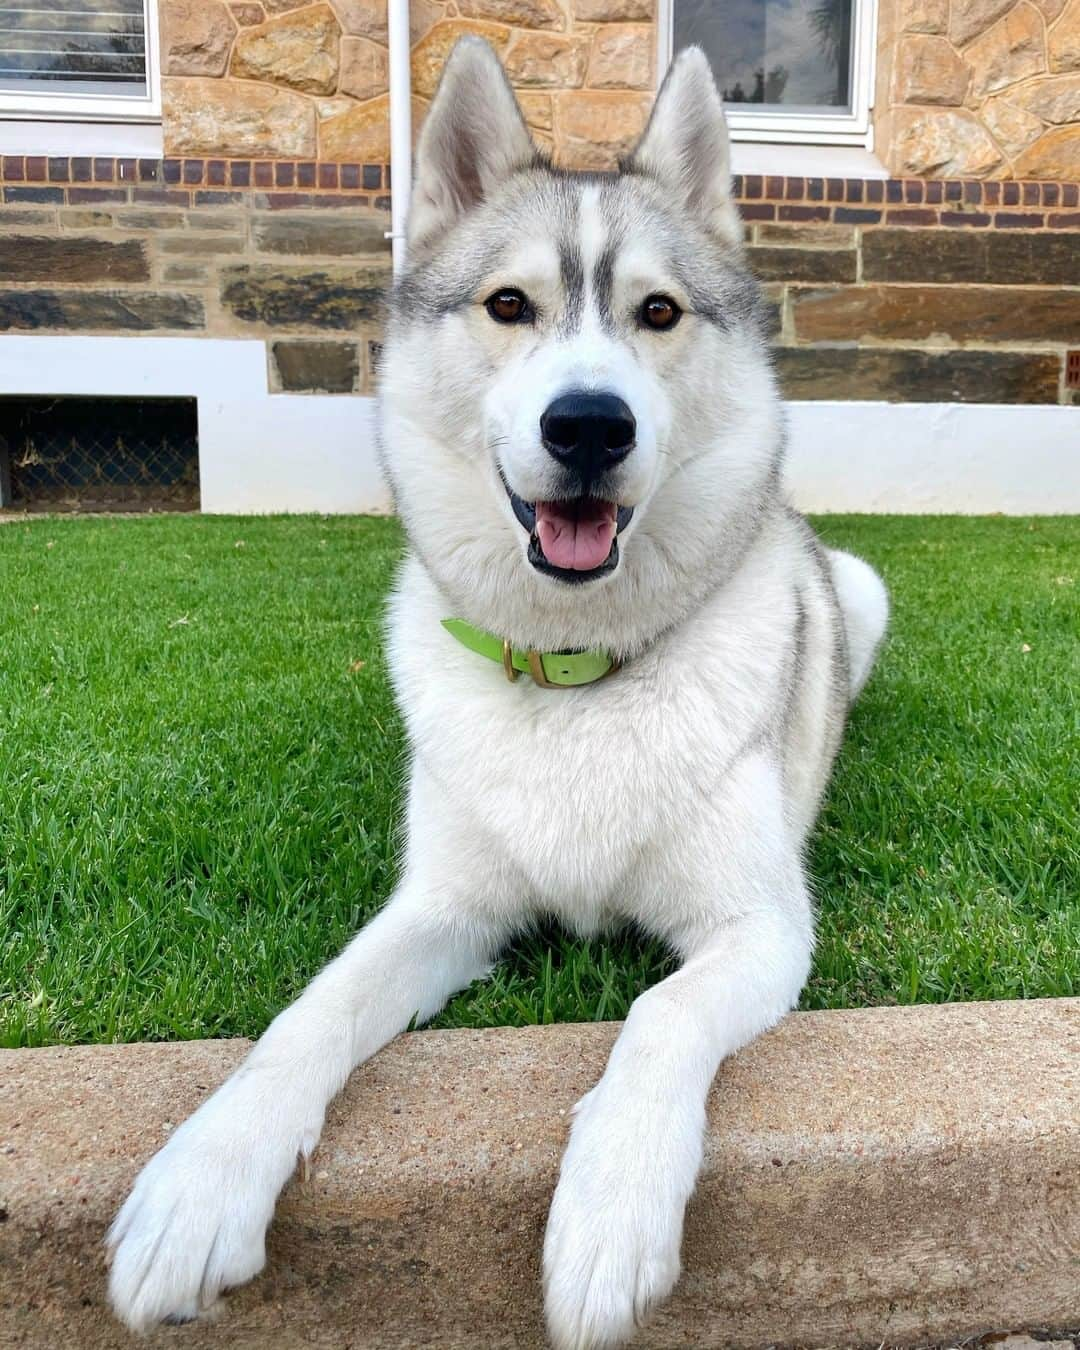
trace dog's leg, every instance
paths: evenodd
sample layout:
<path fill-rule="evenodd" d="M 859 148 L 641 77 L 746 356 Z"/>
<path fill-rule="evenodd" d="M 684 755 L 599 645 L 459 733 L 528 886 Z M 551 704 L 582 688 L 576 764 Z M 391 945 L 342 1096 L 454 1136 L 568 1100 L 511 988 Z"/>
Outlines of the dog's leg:
<path fill-rule="evenodd" d="M 762 773 L 740 773 L 743 809 L 716 826 L 713 845 L 679 859 L 678 873 L 703 889 L 695 907 L 702 917 L 677 937 L 686 960 L 680 970 L 636 999 L 599 1083 L 578 1105 L 549 1218 L 544 1253 L 546 1311 L 552 1339 L 558 1350 L 588 1350 L 621 1344 L 651 1304 L 669 1295 L 679 1275 L 683 1214 L 702 1161 L 706 1094 L 720 1062 L 779 1020 L 796 1002 L 808 972 L 812 943 L 811 910 L 796 851 L 784 844 L 785 830 L 779 806 L 778 776 L 766 769 L 775 790 L 762 792 Z"/>
<path fill-rule="evenodd" d="M 181 1127 L 144 1169 L 108 1235 L 113 1254 L 109 1295 L 116 1313 L 132 1329 L 143 1330 L 162 1320 L 191 1320 L 211 1306 L 222 1289 L 251 1279 L 265 1264 L 264 1238 L 278 1194 L 300 1159 L 309 1156 L 319 1139 L 326 1107 L 353 1069 L 411 1023 L 432 1016 L 453 993 L 484 973 L 503 936 L 492 921 L 479 918 L 475 907 L 457 906 L 469 874 L 438 866 L 438 879 L 407 876 L 392 901 L 272 1024 L 238 1071 Z"/>

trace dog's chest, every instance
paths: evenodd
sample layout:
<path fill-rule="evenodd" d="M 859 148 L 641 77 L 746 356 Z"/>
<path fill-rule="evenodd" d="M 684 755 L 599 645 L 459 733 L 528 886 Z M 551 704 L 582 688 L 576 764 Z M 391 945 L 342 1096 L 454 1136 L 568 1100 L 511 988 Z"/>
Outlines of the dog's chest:
<path fill-rule="evenodd" d="M 755 716 L 760 716 L 761 686 L 747 679 L 743 688 L 719 687 L 700 668 L 673 668 L 665 653 L 657 652 L 599 684 L 572 691 L 545 691 L 523 681 L 513 685 L 472 658 L 465 678 L 423 687 L 410 703 L 409 717 L 415 751 L 464 826 L 484 835 L 524 881 L 535 904 L 553 912 L 578 930 L 591 931 L 616 916 L 637 914 L 636 877 L 656 870 L 641 864 L 677 849 L 706 811 Z"/>

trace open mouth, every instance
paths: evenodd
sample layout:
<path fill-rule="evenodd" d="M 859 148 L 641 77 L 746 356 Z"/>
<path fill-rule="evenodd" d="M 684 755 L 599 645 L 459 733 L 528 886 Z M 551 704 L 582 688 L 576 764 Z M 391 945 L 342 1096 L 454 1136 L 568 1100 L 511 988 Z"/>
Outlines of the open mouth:
<path fill-rule="evenodd" d="M 588 496 L 552 501 L 526 502 L 502 479 L 517 520 L 530 534 L 528 560 L 537 570 L 572 583 L 579 583 L 608 574 L 617 566 L 619 559 L 618 534 L 630 520 L 634 509 L 604 499 Z"/>

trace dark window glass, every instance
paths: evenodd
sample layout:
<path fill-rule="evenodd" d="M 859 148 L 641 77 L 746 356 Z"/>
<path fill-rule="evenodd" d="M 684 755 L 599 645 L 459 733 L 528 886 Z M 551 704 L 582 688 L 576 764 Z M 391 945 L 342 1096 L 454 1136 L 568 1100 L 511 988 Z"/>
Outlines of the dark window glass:
<path fill-rule="evenodd" d="M 852 0 L 674 0 L 674 49 L 700 44 L 709 58 L 725 101 L 731 104 L 775 105 L 789 111 L 798 108 L 849 108 L 852 25 Z"/>
<path fill-rule="evenodd" d="M 0 91 L 47 92 L 69 94 L 106 94 L 146 97 L 147 89 L 145 17 L 143 0 L 0 0 Z"/>

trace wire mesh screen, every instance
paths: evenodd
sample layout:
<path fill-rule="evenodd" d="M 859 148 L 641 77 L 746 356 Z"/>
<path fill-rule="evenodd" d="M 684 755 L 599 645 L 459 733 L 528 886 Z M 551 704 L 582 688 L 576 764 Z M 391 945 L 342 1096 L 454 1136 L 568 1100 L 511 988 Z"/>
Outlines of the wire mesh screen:
<path fill-rule="evenodd" d="M 196 510 L 199 505 L 197 414 L 195 399 L 75 398 L 0 398 L 0 503 L 22 510 Z"/>

